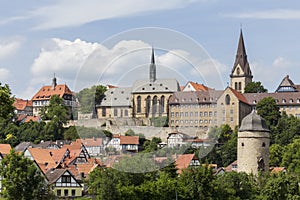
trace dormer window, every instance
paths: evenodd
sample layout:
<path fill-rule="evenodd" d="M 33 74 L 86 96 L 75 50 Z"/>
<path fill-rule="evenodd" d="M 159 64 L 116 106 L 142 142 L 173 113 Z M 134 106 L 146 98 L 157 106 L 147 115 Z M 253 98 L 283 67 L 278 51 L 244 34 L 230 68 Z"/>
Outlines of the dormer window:
<path fill-rule="evenodd" d="M 291 99 L 290 98 L 289 103 L 293 103 L 293 99 Z"/>
<path fill-rule="evenodd" d="M 282 99 L 282 103 L 286 103 L 286 100 L 284 99 Z"/>

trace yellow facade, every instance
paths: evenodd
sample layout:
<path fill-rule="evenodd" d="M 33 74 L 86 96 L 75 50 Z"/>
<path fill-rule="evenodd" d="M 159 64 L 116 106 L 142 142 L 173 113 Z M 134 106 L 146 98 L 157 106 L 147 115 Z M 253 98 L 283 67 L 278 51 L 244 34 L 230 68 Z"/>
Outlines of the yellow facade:
<path fill-rule="evenodd" d="M 82 188 L 80 187 L 55 187 L 54 186 L 53 191 L 55 195 L 56 196 L 60 198 L 61 196 L 61 198 L 70 197 L 81 197 L 82 195 Z"/>

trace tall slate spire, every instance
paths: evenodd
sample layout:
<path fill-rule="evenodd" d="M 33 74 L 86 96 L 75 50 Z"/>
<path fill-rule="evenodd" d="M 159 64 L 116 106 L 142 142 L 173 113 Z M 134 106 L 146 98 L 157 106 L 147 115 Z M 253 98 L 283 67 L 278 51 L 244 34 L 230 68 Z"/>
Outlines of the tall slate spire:
<path fill-rule="evenodd" d="M 243 72 L 244 76 L 247 76 L 252 77 L 252 73 L 247 59 L 246 49 L 245 48 L 243 36 L 242 29 L 240 31 L 240 35 L 239 40 L 237 52 L 235 62 L 232 71 L 232 75 L 238 65 L 240 66 Z"/>
<path fill-rule="evenodd" d="M 155 82 L 156 80 L 156 70 L 155 59 L 154 52 L 154 48 L 152 47 L 151 61 L 150 68 L 150 75 L 149 73 L 150 77 L 150 82 Z"/>

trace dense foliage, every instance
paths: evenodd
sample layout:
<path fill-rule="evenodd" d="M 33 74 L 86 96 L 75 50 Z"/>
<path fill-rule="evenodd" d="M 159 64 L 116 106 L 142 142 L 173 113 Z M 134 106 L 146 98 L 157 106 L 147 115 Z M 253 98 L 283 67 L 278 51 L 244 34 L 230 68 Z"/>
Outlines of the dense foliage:
<path fill-rule="evenodd" d="M 100 104 L 104 96 L 105 91 L 107 90 L 105 86 L 99 85 L 96 86 L 96 85 L 89 88 L 85 88 L 78 93 L 76 95 L 80 103 L 80 111 L 83 113 L 88 113 L 95 112 L 95 106 L 98 104 Z"/>
<path fill-rule="evenodd" d="M 264 93 L 269 91 L 265 88 L 264 87 L 260 81 L 256 82 L 255 81 L 248 83 L 245 88 L 244 92 L 247 93 Z"/>
<path fill-rule="evenodd" d="M 24 200 L 35 199 L 46 199 L 52 195 L 49 195 L 48 187 L 44 179 L 33 162 L 27 158 L 26 158 L 21 154 L 16 153 L 12 150 L 11 152 L 2 159 L 0 167 L 0 174 L 2 178 L 3 176 L 2 183 L 2 195 L 7 199 L 15 200 L 16 199 Z"/>

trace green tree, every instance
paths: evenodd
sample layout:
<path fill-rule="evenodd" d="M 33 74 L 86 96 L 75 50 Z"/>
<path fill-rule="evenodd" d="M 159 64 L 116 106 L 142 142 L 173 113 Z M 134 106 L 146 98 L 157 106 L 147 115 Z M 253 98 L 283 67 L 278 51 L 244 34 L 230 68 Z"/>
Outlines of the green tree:
<path fill-rule="evenodd" d="M 276 167 L 281 166 L 283 150 L 283 147 L 281 145 L 277 144 L 272 144 L 269 149 L 270 153 L 270 166 Z"/>
<path fill-rule="evenodd" d="M 201 167 L 191 167 L 185 170 L 183 170 L 183 172 L 178 179 L 178 199 L 189 199 L 187 200 L 197 199 L 201 200 L 202 199 L 213 199 L 214 195 L 214 192 L 213 181 L 215 178 L 214 174 L 213 176 L 212 168 L 205 166 L 206 167 L 199 166 Z"/>
<path fill-rule="evenodd" d="M 213 198 L 216 199 L 228 200 L 241 199 L 255 199 L 257 189 L 255 185 L 256 185 L 254 177 L 245 173 L 230 172 L 222 175 L 218 176 L 214 183 L 217 190 L 215 193 L 217 197 Z"/>
<path fill-rule="evenodd" d="M 265 98 L 264 98 L 258 102 L 256 107 L 257 109 L 257 114 L 264 118 L 265 119 L 268 126 L 271 127 L 276 126 L 280 117 L 280 112 L 275 99 L 271 97 L 267 97 Z"/>
<path fill-rule="evenodd" d="M 293 141 L 293 142 L 287 145 L 284 149 L 282 157 L 282 166 L 288 167 L 287 168 L 290 173 L 291 172 L 297 173 L 300 177 L 300 138 L 298 137 L 296 137 Z"/>
<path fill-rule="evenodd" d="M 150 140 L 146 140 L 143 145 L 144 152 L 152 152 L 158 150 L 158 144 L 162 142 L 161 138 L 157 137 L 154 137 Z"/>
<path fill-rule="evenodd" d="M 11 91 L 8 85 L 6 83 L 3 87 L 1 83 L 0 84 L 0 119 L 2 119 L 9 120 L 13 118 L 14 114 L 14 109 L 13 102 L 14 104 L 14 99 L 11 95 Z"/>
<path fill-rule="evenodd" d="M 63 137 L 64 128 L 63 125 L 66 124 L 68 119 L 69 119 L 68 110 L 66 106 L 64 104 L 63 99 L 56 95 L 53 95 L 50 99 L 49 105 L 45 106 L 41 109 L 40 114 L 43 120 L 51 120 L 46 125 L 44 130 L 47 136 L 44 136 L 48 139 L 54 140 L 58 139 L 62 139 Z"/>
<path fill-rule="evenodd" d="M 6 155 L 3 159 L 0 166 L 0 174 L 3 178 L 2 183 L 3 187 L 3 191 L 2 193 L 5 198 L 14 200 L 17 199 L 23 200 L 40 199 L 47 199 L 48 189 L 45 180 L 41 175 L 34 163 L 30 159 L 26 158 L 21 154 L 15 153 L 14 150 L 11 150 L 10 154 Z"/>
<path fill-rule="evenodd" d="M 247 93 L 264 93 L 268 92 L 268 90 L 264 88 L 264 87 L 260 81 L 257 82 L 253 81 L 255 82 L 251 82 L 246 85 L 245 90 L 244 92 Z"/>
<path fill-rule="evenodd" d="M 271 138 L 273 143 L 279 144 L 283 146 L 288 144 L 292 142 L 293 138 L 298 135 L 299 137 L 300 135 L 300 119 L 296 118 L 296 117 L 291 115 L 289 116 L 284 112 L 283 111 L 281 117 L 279 120 L 276 126 L 272 129 L 271 134 Z"/>
<path fill-rule="evenodd" d="M 277 174 L 273 174 L 268 178 L 266 183 L 262 189 L 261 189 L 259 198 L 257 199 L 272 200 L 293 199 L 300 199 L 300 197 L 299 176 L 294 176 L 293 174 L 285 173 L 281 173 Z"/>
<path fill-rule="evenodd" d="M 101 103 L 102 99 L 104 98 L 104 94 L 106 91 L 107 90 L 105 86 L 99 85 L 95 85 L 90 88 L 85 88 L 78 93 L 76 95 L 80 103 L 80 111 L 83 113 L 90 113 L 95 111 L 95 106 Z"/>

